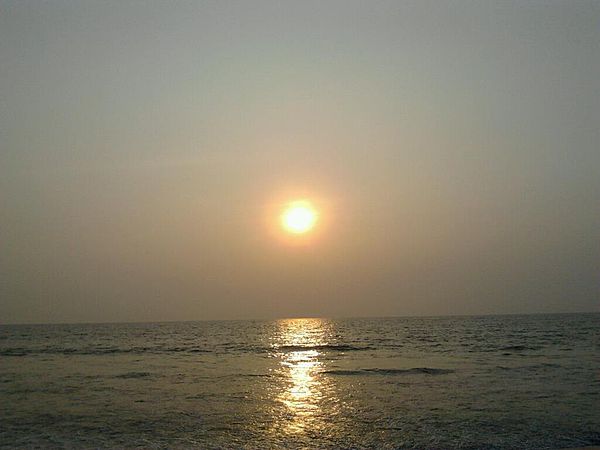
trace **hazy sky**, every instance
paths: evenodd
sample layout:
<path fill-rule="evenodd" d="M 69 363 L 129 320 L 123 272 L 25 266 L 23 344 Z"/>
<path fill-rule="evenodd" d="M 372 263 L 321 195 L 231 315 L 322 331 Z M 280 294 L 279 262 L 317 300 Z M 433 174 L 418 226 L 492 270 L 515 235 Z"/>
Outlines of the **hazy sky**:
<path fill-rule="evenodd" d="M 0 1 L 0 322 L 136 321 L 307 316 L 363 316 L 598 311 L 600 302 L 600 7 L 599 1 L 202 1 Z M 276 226 L 280 203 L 297 198 L 311 198 L 322 214 L 309 245 L 289 245 Z"/>

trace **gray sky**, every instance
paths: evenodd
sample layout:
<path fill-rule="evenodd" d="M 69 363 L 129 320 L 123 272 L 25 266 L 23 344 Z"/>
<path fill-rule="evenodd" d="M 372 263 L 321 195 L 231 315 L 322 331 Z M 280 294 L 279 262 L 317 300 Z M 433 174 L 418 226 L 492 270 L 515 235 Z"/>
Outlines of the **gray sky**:
<path fill-rule="evenodd" d="M 307 316 L 363 316 L 598 311 L 600 292 L 600 3 L 596 1 L 300 1 L 0 1 L 0 322 L 136 321 Z M 321 216 L 308 245 L 290 245 L 276 225 L 281 202 L 307 197 L 317 205 Z"/>

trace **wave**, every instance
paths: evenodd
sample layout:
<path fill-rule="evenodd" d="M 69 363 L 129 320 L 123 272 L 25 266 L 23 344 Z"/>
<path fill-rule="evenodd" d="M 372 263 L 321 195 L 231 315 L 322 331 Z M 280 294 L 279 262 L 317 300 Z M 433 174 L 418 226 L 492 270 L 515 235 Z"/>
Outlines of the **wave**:
<path fill-rule="evenodd" d="M 150 377 L 152 374 L 148 372 L 128 372 L 126 373 L 120 374 L 115 376 L 115 378 L 129 379 L 133 379 Z"/>
<path fill-rule="evenodd" d="M 62 347 L 31 348 L 17 347 L 0 349 L 0 356 L 11 356 L 16 357 L 32 355 L 96 355 L 119 354 L 149 354 L 182 353 L 194 354 L 203 353 L 212 353 L 216 351 L 223 351 L 227 352 L 236 351 L 257 352 L 261 353 L 267 351 L 294 352 L 308 351 L 337 352 L 344 352 L 374 350 L 374 347 L 368 346 L 356 346 L 345 344 L 323 344 L 321 345 L 286 345 L 266 348 L 262 347 L 244 346 L 226 347 L 218 346 L 213 349 L 208 349 L 196 347 L 159 347 L 143 346 L 126 348 L 112 347 L 90 347 L 84 348 Z"/>
<path fill-rule="evenodd" d="M 505 371 L 514 371 L 533 370 L 546 369 L 559 368 L 563 367 L 559 364 L 551 363 L 542 363 L 538 364 L 526 365 L 512 367 L 499 365 L 498 364 L 497 369 Z"/>
<path fill-rule="evenodd" d="M 390 369 L 372 368 L 352 370 L 328 370 L 323 372 L 324 374 L 335 375 L 408 375 L 415 374 L 438 375 L 453 373 L 455 371 L 448 369 L 421 367 L 420 368 L 400 369 Z"/>
<path fill-rule="evenodd" d="M 301 345 L 286 345 L 272 348 L 273 349 L 286 352 L 305 351 L 315 350 L 319 351 L 337 351 L 342 352 L 353 351 L 357 351 L 374 350 L 374 348 L 369 346 L 356 346 L 344 344 L 324 344 L 320 345 L 309 345 L 305 346 Z"/>
<path fill-rule="evenodd" d="M 158 354 L 178 352 L 185 353 L 211 353 L 212 350 L 203 349 L 195 347 L 191 348 L 181 347 L 162 348 L 158 347 L 107 348 L 62 348 L 50 347 L 48 348 L 9 348 L 0 350 L 0 356 L 12 356 L 16 357 L 32 355 L 43 355 L 47 354 L 54 355 L 96 355 L 119 354 L 146 354 L 151 353 Z"/>
<path fill-rule="evenodd" d="M 252 378 L 256 377 L 261 378 L 271 378 L 277 375 L 269 374 L 240 374 L 236 376 L 243 377 L 248 377 Z"/>
<path fill-rule="evenodd" d="M 505 351 L 516 351 L 533 350 L 537 350 L 540 348 L 538 347 L 522 345 L 511 345 L 509 346 L 501 347 L 500 350 Z"/>

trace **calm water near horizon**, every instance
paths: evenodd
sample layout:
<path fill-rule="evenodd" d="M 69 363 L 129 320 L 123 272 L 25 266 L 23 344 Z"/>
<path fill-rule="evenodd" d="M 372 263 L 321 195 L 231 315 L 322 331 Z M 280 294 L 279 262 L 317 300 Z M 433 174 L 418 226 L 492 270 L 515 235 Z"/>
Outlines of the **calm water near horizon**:
<path fill-rule="evenodd" d="M 296 319 L 265 321 L 230 321 L 130 324 L 41 325 L 0 325 L 0 448 L 28 447 L 109 448 L 290 448 L 549 449 L 600 444 L 600 313 L 537 315 L 427 318 L 339 319 Z"/>

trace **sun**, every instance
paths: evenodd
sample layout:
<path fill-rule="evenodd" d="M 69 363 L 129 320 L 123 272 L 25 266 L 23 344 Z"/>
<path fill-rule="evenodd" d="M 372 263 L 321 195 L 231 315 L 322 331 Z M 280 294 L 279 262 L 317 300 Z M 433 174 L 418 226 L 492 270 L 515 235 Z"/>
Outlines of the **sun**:
<path fill-rule="evenodd" d="M 289 203 L 281 215 L 281 224 L 286 231 L 295 234 L 304 234 L 311 230 L 315 225 L 318 219 L 318 214 L 309 201 L 305 200 L 300 200 Z"/>

